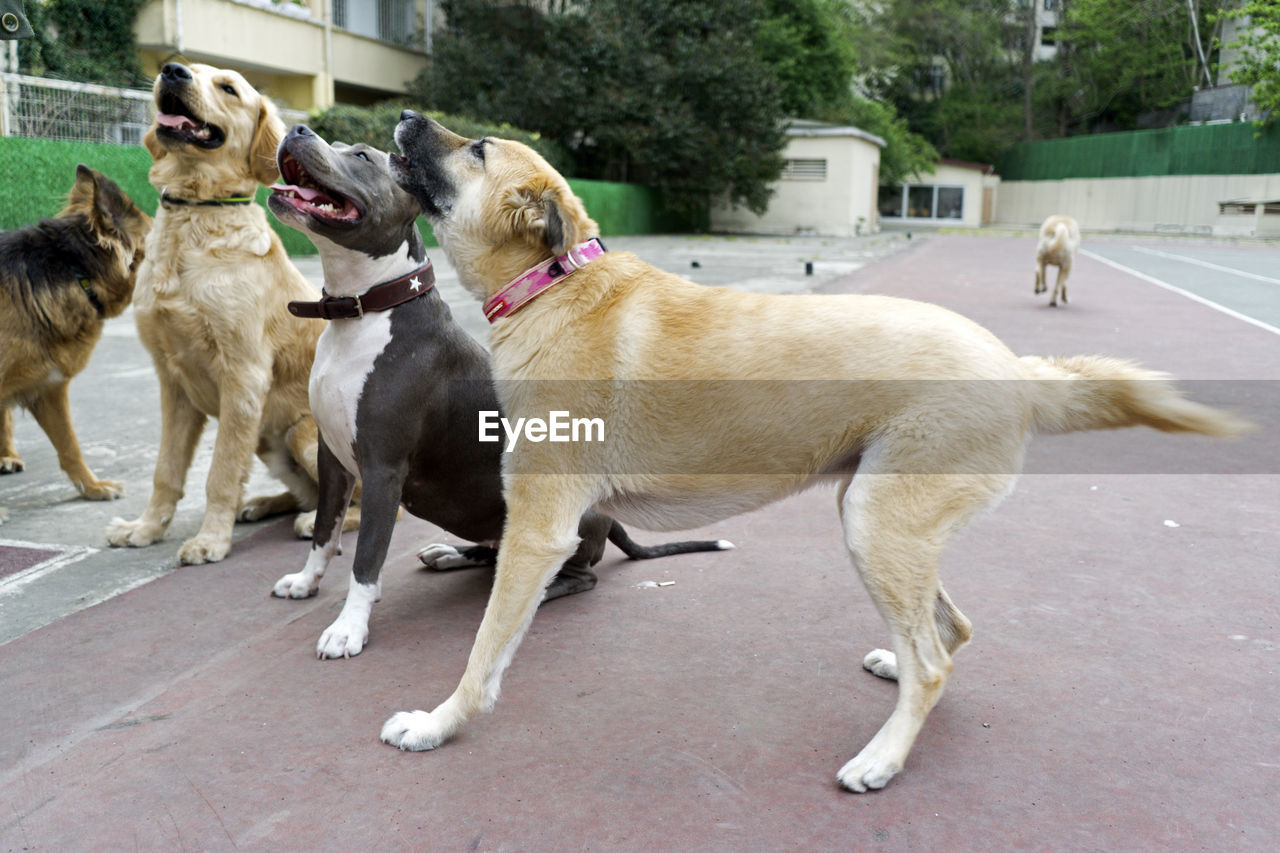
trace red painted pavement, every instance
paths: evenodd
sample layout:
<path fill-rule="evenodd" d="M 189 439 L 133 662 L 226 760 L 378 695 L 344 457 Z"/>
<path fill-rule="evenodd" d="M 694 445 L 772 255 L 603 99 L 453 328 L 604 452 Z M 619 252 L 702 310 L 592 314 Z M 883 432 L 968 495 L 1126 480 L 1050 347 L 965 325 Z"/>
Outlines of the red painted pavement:
<path fill-rule="evenodd" d="M 456 685 L 488 592 L 484 573 L 424 574 L 414 568 L 413 550 L 433 532 L 417 520 L 401 523 L 391 550 L 368 649 L 350 661 L 315 661 L 314 642 L 341 606 L 349 557 L 336 565 L 317 599 L 297 603 L 267 597 L 274 579 L 301 566 L 306 550 L 281 523 L 244 542 L 222 564 L 179 571 L 0 647 L 0 850 L 136 849 L 677 850 L 1262 850 L 1280 838 L 1280 693 L 1276 555 L 1280 554 L 1280 479 L 1241 472 L 1229 475 L 1046 475 L 1026 477 L 1001 508 L 957 536 L 944 559 L 948 590 L 975 624 L 975 641 L 960 653 L 948 692 L 931 716 L 902 775 L 878 794 L 854 795 L 837 789 L 833 776 L 888 717 L 896 688 L 860 670 L 861 656 L 887 636 L 844 556 L 831 493 L 821 489 L 699 532 L 736 541 L 740 550 L 628 564 L 611 551 L 596 590 L 543 608 L 509 671 L 499 705 L 434 754 L 402 754 L 377 742 L 378 729 L 392 711 L 435 706 Z M 842 281 L 840 288 L 925 298 L 956 308 L 989 326 L 1021 353 L 1106 352 L 1196 378 L 1275 379 L 1280 338 L 1083 258 L 1077 263 L 1069 308 L 1054 310 L 1030 295 L 1032 240 L 937 236 Z M 677 581 L 659 589 L 635 588 L 651 578 Z"/>

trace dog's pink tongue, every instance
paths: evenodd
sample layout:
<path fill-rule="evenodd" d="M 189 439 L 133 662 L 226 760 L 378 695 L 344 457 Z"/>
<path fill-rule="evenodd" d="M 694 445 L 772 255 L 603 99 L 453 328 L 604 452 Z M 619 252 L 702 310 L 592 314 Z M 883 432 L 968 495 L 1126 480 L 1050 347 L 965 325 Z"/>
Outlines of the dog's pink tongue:
<path fill-rule="evenodd" d="M 301 187 L 294 185 L 287 185 L 280 183 L 271 186 L 270 189 L 274 191 L 284 191 L 291 192 L 301 197 L 303 200 L 310 201 L 320 195 L 319 191 L 312 188 Z"/>
<path fill-rule="evenodd" d="M 156 116 L 157 123 L 164 126 L 172 128 L 179 128 L 190 125 L 194 126 L 195 122 L 186 116 L 166 114 L 161 113 Z"/>

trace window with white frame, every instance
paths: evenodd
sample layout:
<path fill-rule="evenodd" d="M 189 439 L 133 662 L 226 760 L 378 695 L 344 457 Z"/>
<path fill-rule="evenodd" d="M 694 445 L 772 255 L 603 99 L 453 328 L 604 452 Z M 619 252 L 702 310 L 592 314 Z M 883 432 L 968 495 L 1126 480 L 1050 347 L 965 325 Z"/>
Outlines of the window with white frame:
<path fill-rule="evenodd" d="M 947 185 L 902 184 L 903 185 L 880 186 L 878 194 L 878 211 L 881 218 L 921 219 L 944 220 L 962 219 L 964 210 L 964 186 Z"/>

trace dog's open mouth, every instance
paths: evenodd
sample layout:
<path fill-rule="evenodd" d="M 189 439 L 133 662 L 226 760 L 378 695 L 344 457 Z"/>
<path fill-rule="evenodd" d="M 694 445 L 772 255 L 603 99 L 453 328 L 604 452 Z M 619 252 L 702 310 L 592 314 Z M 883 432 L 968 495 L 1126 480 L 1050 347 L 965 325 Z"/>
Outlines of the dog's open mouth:
<path fill-rule="evenodd" d="M 160 98 L 157 117 L 158 133 L 206 149 L 215 149 L 225 142 L 225 134 L 219 127 L 199 120 L 178 96 L 165 92 Z"/>
<path fill-rule="evenodd" d="M 362 213 L 353 202 L 330 188 L 322 186 L 308 173 L 299 160 L 287 151 L 282 151 L 279 160 L 282 181 L 270 187 L 273 194 L 302 212 L 327 221 L 354 224 L 361 220 Z"/>

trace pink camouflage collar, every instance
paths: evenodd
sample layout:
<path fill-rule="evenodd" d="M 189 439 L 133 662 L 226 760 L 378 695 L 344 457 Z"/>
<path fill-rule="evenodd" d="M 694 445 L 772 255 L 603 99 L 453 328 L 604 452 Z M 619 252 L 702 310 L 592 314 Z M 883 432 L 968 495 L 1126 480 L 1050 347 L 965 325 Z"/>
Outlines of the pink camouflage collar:
<path fill-rule="evenodd" d="M 525 271 L 487 299 L 483 305 L 485 316 L 490 323 L 514 313 L 534 298 L 578 269 L 603 255 L 608 250 L 598 236 L 570 247 L 566 254 L 551 258 Z"/>

